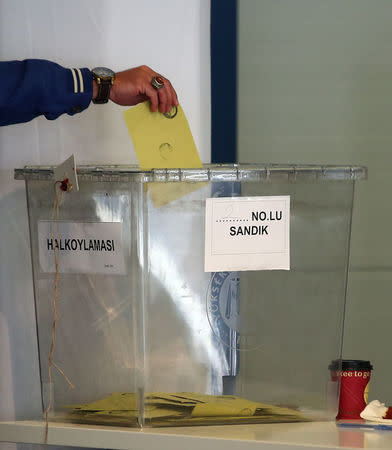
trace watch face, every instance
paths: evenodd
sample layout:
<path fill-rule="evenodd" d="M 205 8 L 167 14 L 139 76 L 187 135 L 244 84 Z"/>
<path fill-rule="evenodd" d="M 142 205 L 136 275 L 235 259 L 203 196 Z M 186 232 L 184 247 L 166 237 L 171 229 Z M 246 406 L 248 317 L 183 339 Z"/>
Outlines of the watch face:
<path fill-rule="evenodd" d="M 114 76 L 115 74 L 112 70 L 105 67 L 97 67 L 92 70 L 92 71 L 94 74 L 96 76 L 104 78 L 110 78 Z"/>

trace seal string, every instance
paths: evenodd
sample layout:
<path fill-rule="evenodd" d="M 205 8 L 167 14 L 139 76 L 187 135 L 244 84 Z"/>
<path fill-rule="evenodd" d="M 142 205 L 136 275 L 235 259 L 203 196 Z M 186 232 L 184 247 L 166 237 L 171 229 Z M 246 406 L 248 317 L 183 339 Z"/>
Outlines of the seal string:
<path fill-rule="evenodd" d="M 55 348 L 56 334 L 56 325 L 59 318 L 58 307 L 57 308 L 58 298 L 59 270 L 59 247 L 54 244 L 54 252 L 55 272 L 54 283 L 53 306 L 53 319 L 51 327 L 51 342 L 48 363 L 49 391 L 49 398 L 46 410 L 45 411 L 45 438 L 44 445 L 46 446 L 48 441 L 49 413 L 51 411 L 53 400 L 53 387 L 52 367 L 54 367 L 63 377 L 72 390 L 74 386 L 70 380 L 64 372 L 53 360 Z M 51 215 L 50 226 L 50 233 L 54 243 L 56 243 L 56 237 L 53 228 L 53 223 L 56 222 L 57 243 L 60 239 L 60 229 L 59 225 L 60 213 L 60 205 L 63 191 L 68 191 L 68 189 L 63 189 L 65 181 L 56 181 L 54 184 L 54 197 Z M 56 189 L 58 185 L 60 185 L 60 189 Z"/>

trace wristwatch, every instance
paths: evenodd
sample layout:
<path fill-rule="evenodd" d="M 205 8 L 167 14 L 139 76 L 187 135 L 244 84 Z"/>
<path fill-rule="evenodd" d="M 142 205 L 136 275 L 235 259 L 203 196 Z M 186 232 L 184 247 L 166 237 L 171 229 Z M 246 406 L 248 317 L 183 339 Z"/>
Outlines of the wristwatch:
<path fill-rule="evenodd" d="M 98 93 L 96 97 L 93 101 L 93 103 L 98 104 L 103 104 L 108 102 L 111 88 L 114 82 L 115 77 L 115 73 L 110 69 L 103 67 L 97 67 L 92 70 L 92 74 L 93 78 L 96 82 L 98 87 Z"/>

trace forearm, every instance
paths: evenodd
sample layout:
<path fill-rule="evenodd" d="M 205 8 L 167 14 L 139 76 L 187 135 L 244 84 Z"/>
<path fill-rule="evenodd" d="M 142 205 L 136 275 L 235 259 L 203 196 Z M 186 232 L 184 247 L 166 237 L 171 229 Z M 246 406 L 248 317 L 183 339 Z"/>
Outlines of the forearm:
<path fill-rule="evenodd" d="M 95 80 L 93 80 L 92 95 L 92 100 L 93 100 L 97 97 L 98 93 L 98 86 Z"/>
<path fill-rule="evenodd" d="M 86 68 L 80 69 L 68 69 L 50 61 L 33 59 L 21 61 L 14 61 L 0 62 L 0 78 L 2 82 L 2 89 L 0 93 L 0 126 L 30 121 L 40 115 L 44 115 L 47 119 L 52 120 L 65 113 L 72 115 L 79 113 L 88 107 L 91 101 L 99 95 L 105 97 L 105 91 L 99 94 L 98 84 L 93 80 L 97 74 Z M 147 66 L 141 66 L 115 73 L 114 83 L 111 87 L 109 99 L 120 106 L 132 106 L 148 100 L 152 112 L 158 111 L 162 113 L 171 111 L 172 106 L 178 106 L 177 95 L 170 81 Z M 163 81 L 162 86 L 158 87 L 152 85 L 152 80 L 159 76 Z M 106 98 L 100 98 L 98 103 L 105 103 Z"/>
<path fill-rule="evenodd" d="M 4 86 L 0 94 L 0 126 L 29 121 L 42 114 L 49 120 L 55 119 L 64 113 L 71 115 L 82 111 L 87 108 L 91 100 L 93 90 L 91 72 L 87 69 L 68 69 L 50 61 L 31 59 L 28 60 L 0 62 L 0 76 Z"/>

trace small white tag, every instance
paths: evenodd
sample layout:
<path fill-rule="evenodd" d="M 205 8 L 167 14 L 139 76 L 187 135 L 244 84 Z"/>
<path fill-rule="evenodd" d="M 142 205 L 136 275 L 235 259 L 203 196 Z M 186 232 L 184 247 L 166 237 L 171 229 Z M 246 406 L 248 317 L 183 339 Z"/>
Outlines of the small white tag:
<path fill-rule="evenodd" d="M 59 273 L 104 274 L 123 275 L 127 274 L 122 235 L 122 222 L 112 222 L 108 223 L 100 222 L 95 223 L 61 222 L 39 221 L 38 226 L 38 237 L 40 270 L 45 273 L 55 273 L 55 259 L 54 250 L 58 248 L 59 262 Z"/>
<path fill-rule="evenodd" d="M 233 271 L 290 269 L 290 196 L 268 196 L 266 197 L 246 197 L 210 198 L 206 200 L 205 247 L 205 272 Z"/>
<path fill-rule="evenodd" d="M 63 181 L 68 178 L 68 182 L 72 189 L 68 192 L 79 191 L 78 180 L 76 170 L 76 166 L 74 154 L 72 154 L 68 159 L 54 169 L 54 175 L 55 181 Z"/>

